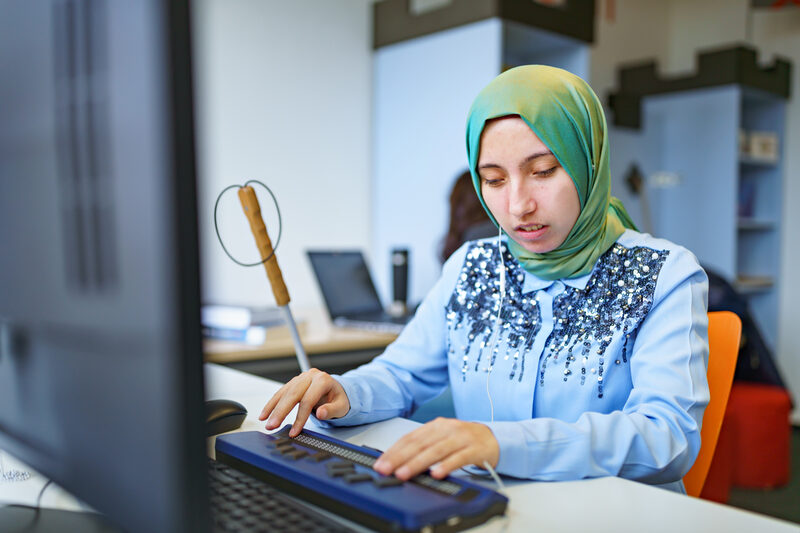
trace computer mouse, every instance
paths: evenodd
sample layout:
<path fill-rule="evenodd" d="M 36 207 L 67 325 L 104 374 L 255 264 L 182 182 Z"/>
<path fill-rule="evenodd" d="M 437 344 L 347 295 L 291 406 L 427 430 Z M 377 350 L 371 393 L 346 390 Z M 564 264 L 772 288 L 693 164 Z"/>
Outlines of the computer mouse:
<path fill-rule="evenodd" d="M 221 399 L 206 401 L 207 424 L 206 422 L 207 436 L 210 436 L 229 431 L 239 428 L 242 424 L 247 415 L 247 411 L 245 407 L 236 401 Z"/>

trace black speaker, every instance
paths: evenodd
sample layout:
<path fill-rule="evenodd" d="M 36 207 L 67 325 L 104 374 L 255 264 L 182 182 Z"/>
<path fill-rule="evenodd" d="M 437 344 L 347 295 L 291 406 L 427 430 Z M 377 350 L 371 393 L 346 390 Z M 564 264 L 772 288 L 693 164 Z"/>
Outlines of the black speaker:
<path fill-rule="evenodd" d="M 404 314 L 407 310 L 409 271 L 409 249 L 397 248 L 391 251 L 392 279 L 392 283 L 393 291 L 391 311 L 395 314 Z"/>

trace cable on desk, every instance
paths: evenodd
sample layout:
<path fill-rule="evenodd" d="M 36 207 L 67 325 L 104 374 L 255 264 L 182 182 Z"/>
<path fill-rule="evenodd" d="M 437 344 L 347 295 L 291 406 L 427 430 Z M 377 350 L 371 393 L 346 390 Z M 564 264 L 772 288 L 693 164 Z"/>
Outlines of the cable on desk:
<path fill-rule="evenodd" d="M 52 483 L 52 478 L 45 483 L 45 484 L 40 491 L 37 497 L 35 506 L 33 506 L 22 504 L 14 504 L 15 507 L 30 509 L 34 512 L 28 524 L 17 530 L 20 531 L 35 531 L 34 526 L 39 522 L 41 508 L 40 506 L 42 497 L 45 491 Z"/>
<path fill-rule="evenodd" d="M 235 184 L 228 186 L 221 191 L 216 200 L 214 208 L 214 221 L 215 231 L 220 244 L 225 252 L 232 261 L 241 266 L 249 267 L 261 265 L 265 263 L 274 256 L 278 248 L 280 242 L 282 231 L 282 220 L 278 203 L 274 194 L 268 186 L 257 180 L 249 180 L 242 185 Z M 272 253 L 262 260 L 251 263 L 245 263 L 238 260 L 231 255 L 225 246 L 219 232 L 217 215 L 218 205 L 223 195 L 232 188 L 242 188 L 247 186 L 252 183 L 256 183 L 265 188 L 270 195 L 276 208 L 279 226 L 278 235 Z"/>
<path fill-rule="evenodd" d="M 498 486 L 498 490 L 496 491 L 507 497 L 507 493 L 505 487 L 501 479 L 494 469 L 489 463 L 488 461 L 484 461 L 483 466 L 490 474 Z"/>
<path fill-rule="evenodd" d="M 45 484 L 40 491 L 36 501 L 36 510 L 40 509 L 40 505 L 42 497 L 45 491 L 52 483 L 52 479 L 49 479 Z"/>

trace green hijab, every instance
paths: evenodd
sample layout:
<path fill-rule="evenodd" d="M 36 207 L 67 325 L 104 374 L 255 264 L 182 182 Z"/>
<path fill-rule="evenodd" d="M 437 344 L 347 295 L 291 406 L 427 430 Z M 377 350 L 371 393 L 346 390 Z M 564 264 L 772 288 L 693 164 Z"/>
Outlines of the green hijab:
<path fill-rule="evenodd" d="M 580 78 L 562 69 L 539 65 L 530 65 L 513 68 L 498 76 L 479 93 L 469 112 L 466 135 L 468 160 L 474 186 L 483 206 L 497 226 L 496 220 L 485 204 L 477 171 L 481 134 L 488 119 L 518 114 L 555 156 L 572 179 L 578 193 L 581 209 L 580 215 L 566 239 L 557 249 L 544 253 L 530 252 L 509 238 L 509 249 L 525 270 L 541 278 L 550 280 L 579 277 L 589 273 L 600 256 L 611 247 L 626 228 L 637 229 L 618 199 L 611 196 L 607 128 L 602 106 L 588 84 Z"/>

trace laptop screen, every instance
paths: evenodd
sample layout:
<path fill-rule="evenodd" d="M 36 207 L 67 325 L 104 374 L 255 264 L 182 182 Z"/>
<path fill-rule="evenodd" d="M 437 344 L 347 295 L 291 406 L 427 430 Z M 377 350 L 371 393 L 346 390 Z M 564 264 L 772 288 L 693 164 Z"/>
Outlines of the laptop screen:
<path fill-rule="evenodd" d="M 360 251 L 307 251 L 309 258 L 330 315 L 332 319 L 343 316 L 347 317 L 365 313 L 380 313 L 383 309 L 373 283 L 363 255 Z"/>

